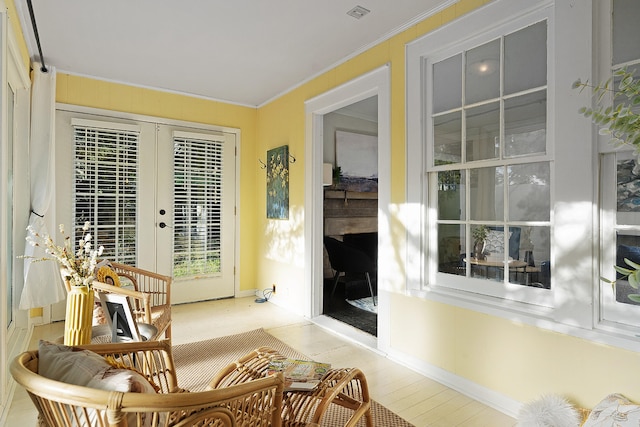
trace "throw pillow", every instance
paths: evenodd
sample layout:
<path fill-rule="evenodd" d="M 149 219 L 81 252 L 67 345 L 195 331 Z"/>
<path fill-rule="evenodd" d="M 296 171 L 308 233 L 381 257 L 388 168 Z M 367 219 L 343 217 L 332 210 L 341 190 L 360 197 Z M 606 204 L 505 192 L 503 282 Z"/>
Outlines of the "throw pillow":
<path fill-rule="evenodd" d="M 487 235 L 485 239 L 485 252 L 492 254 L 504 254 L 504 232 L 500 230 L 490 230 Z M 509 237 L 511 237 L 512 232 L 509 232 Z"/>
<path fill-rule="evenodd" d="M 519 413 L 517 427 L 578 427 L 580 420 L 580 414 L 567 400 L 560 396 L 554 395 L 545 395 L 538 399 L 523 405 Z"/>
<path fill-rule="evenodd" d="M 114 367 L 102 356 L 90 351 L 49 342 L 41 340 L 39 344 L 38 373 L 47 378 L 74 385 L 109 391 L 145 393 L 154 393 L 157 391 L 146 378 L 134 370 L 128 369 L 119 369 Z M 84 410 L 76 407 L 75 411 L 80 419 L 88 417 L 91 425 L 97 425 L 100 417 L 99 411 L 94 409 Z M 136 413 L 128 413 L 127 418 L 128 425 L 136 425 Z M 151 421 L 151 417 L 143 414 L 143 425 L 147 426 Z"/>
<path fill-rule="evenodd" d="M 637 427 L 640 423 L 640 405 L 634 404 L 624 396 L 618 393 L 609 395 L 605 398 L 593 408 L 587 419 L 582 427 L 628 427 L 632 426 Z"/>
<path fill-rule="evenodd" d="M 134 392 L 155 393 L 155 389 L 144 376 L 133 370 L 115 368 L 102 356 L 90 351 L 53 343 L 41 340 L 39 344 L 39 363 L 38 373 L 45 377 L 69 384 L 94 388 L 104 390 L 109 390 L 127 392 Z"/>

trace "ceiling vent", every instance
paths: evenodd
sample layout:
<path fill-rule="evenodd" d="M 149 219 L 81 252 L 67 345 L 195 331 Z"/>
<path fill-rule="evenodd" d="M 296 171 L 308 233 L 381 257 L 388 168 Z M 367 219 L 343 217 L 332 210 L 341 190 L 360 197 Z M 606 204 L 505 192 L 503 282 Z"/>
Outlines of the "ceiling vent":
<path fill-rule="evenodd" d="M 357 19 L 359 19 L 370 13 L 370 10 L 358 5 L 348 12 L 347 11 L 347 15 L 351 16 Z"/>

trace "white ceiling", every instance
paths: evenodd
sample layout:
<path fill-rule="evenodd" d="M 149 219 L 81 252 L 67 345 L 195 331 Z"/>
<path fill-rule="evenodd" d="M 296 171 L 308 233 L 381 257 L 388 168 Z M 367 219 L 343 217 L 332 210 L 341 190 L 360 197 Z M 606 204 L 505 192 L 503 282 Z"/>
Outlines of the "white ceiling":
<path fill-rule="evenodd" d="M 45 63 L 56 67 L 57 71 L 140 86 L 172 91 L 250 106 L 259 106 L 311 78 L 417 22 L 455 0 L 134 0 L 32 0 Z M 39 60 L 26 0 L 15 0 L 32 59 Z M 358 20 L 346 14 L 356 6 L 362 6 L 372 12 Z"/>

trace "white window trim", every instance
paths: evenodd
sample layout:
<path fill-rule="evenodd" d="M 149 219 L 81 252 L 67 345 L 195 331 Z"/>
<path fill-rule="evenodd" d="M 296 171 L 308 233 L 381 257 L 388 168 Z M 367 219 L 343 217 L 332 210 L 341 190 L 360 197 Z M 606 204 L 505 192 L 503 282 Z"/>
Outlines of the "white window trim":
<path fill-rule="evenodd" d="M 577 78 L 593 80 L 593 8 L 590 2 L 581 3 L 544 0 L 498 0 L 407 45 L 407 105 L 407 161 L 406 261 L 405 265 L 407 289 L 409 295 L 469 309 L 614 346 L 639 351 L 640 345 L 633 331 L 617 328 L 606 330 L 597 327 L 597 306 L 599 287 L 597 255 L 598 251 L 597 163 L 597 131 L 576 111 L 590 102 L 590 95 L 577 93 L 570 86 Z M 545 307 L 519 303 L 441 287 L 427 283 L 424 247 L 429 236 L 422 231 L 427 217 L 424 184 L 415 177 L 425 177 L 422 128 L 422 62 L 427 54 L 447 49 L 518 18 L 545 12 L 549 14 L 548 65 L 548 138 L 552 145 L 552 212 L 551 247 L 553 307 Z M 461 40 L 460 33 L 469 35 Z"/>
<path fill-rule="evenodd" d="M 614 278 L 615 274 L 613 267 L 616 263 L 616 252 L 617 246 L 616 231 L 616 194 L 606 190 L 614 187 L 617 181 L 616 173 L 618 160 L 634 158 L 632 147 L 619 147 L 610 143 L 610 137 L 606 135 L 599 135 L 597 126 L 593 126 L 596 132 L 599 167 L 599 191 L 601 191 L 599 225 L 598 231 L 600 240 L 598 277 Z M 609 333 L 620 332 L 638 335 L 639 328 L 632 325 L 638 325 L 640 321 L 640 306 L 626 305 L 617 302 L 610 285 L 601 281 L 595 291 L 594 315 L 597 319 L 596 328 Z M 597 40 L 594 69 L 595 82 L 604 81 L 612 76 L 612 32 L 613 0 L 594 2 L 594 22 L 598 22 L 598 30 L 595 35 Z"/>

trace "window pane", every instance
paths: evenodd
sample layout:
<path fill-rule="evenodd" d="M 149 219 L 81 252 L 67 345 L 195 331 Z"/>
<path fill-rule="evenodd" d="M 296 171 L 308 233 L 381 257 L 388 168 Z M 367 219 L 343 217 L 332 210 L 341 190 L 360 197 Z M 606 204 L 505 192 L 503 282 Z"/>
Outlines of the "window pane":
<path fill-rule="evenodd" d="M 634 168 L 637 163 L 632 159 L 626 160 L 618 160 L 617 165 L 617 224 L 622 225 L 640 225 L 640 175 L 634 172 Z"/>
<path fill-rule="evenodd" d="M 433 121 L 434 125 L 434 164 L 438 165 L 456 163 L 460 163 L 462 158 L 461 147 L 461 129 L 462 123 L 461 116 L 461 112 L 455 112 L 435 117 Z"/>
<path fill-rule="evenodd" d="M 499 103 L 495 102 L 466 110 L 466 155 L 467 161 L 494 159 L 499 157 L 499 132 L 500 118 Z"/>
<path fill-rule="evenodd" d="M 464 186 L 465 178 L 464 171 L 457 170 L 443 171 L 437 173 L 438 181 L 438 220 L 461 220 L 466 217 L 465 206 L 465 195 Z"/>
<path fill-rule="evenodd" d="M 541 91 L 530 94 L 506 100 L 504 104 L 505 150 L 505 156 L 510 157 L 532 154 L 542 154 L 546 153 L 546 111 L 547 107 L 546 98 L 546 91 Z"/>
<path fill-rule="evenodd" d="M 523 227 L 510 227 L 511 235 L 509 239 L 509 255 L 512 261 L 510 261 L 510 274 L 509 279 L 510 283 L 550 289 L 550 231 L 549 227 L 543 226 L 525 226 Z"/>
<path fill-rule="evenodd" d="M 496 40 L 486 44 L 470 50 L 466 54 L 465 89 L 465 104 L 468 105 L 482 101 L 497 98 L 500 94 L 500 41 Z"/>
<path fill-rule="evenodd" d="M 624 260 L 626 258 L 636 263 L 640 263 L 640 236 L 629 233 L 624 234 L 618 233 L 616 240 L 616 265 L 623 267 L 628 267 Z M 623 280 L 621 275 L 617 274 L 615 290 L 616 294 L 616 301 L 622 303 L 627 304 L 640 305 L 628 299 L 628 294 L 639 294 L 640 291 L 632 288 L 627 280 Z"/>
<path fill-rule="evenodd" d="M 462 67 L 462 55 L 460 54 L 439 62 L 433 65 L 433 112 L 437 113 L 461 107 L 462 91 L 461 73 Z"/>
<path fill-rule="evenodd" d="M 547 81 L 547 27 L 546 20 L 538 23 L 506 36 L 504 40 L 505 45 L 504 74 L 504 93 L 509 94 L 546 85 Z"/>
<path fill-rule="evenodd" d="M 504 167 L 489 167 L 470 170 L 470 215 L 472 220 L 495 221 L 499 221 L 503 220 L 504 214 L 503 200 L 504 182 Z"/>
<path fill-rule="evenodd" d="M 509 177 L 509 221 L 550 221 L 550 168 L 548 162 L 540 162 L 527 164 L 513 165 L 508 167 Z"/>
<path fill-rule="evenodd" d="M 612 33 L 613 56 L 612 60 L 613 64 L 620 64 L 638 59 L 640 58 L 640 44 L 638 38 L 638 18 L 640 15 L 640 2 L 637 0 L 613 0 L 613 35 Z"/>
<path fill-rule="evenodd" d="M 438 271 L 451 274 L 464 275 L 466 274 L 461 254 L 465 244 L 465 239 L 464 232 L 465 226 L 458 224 L 440 224 L 438 227 Z"/>

